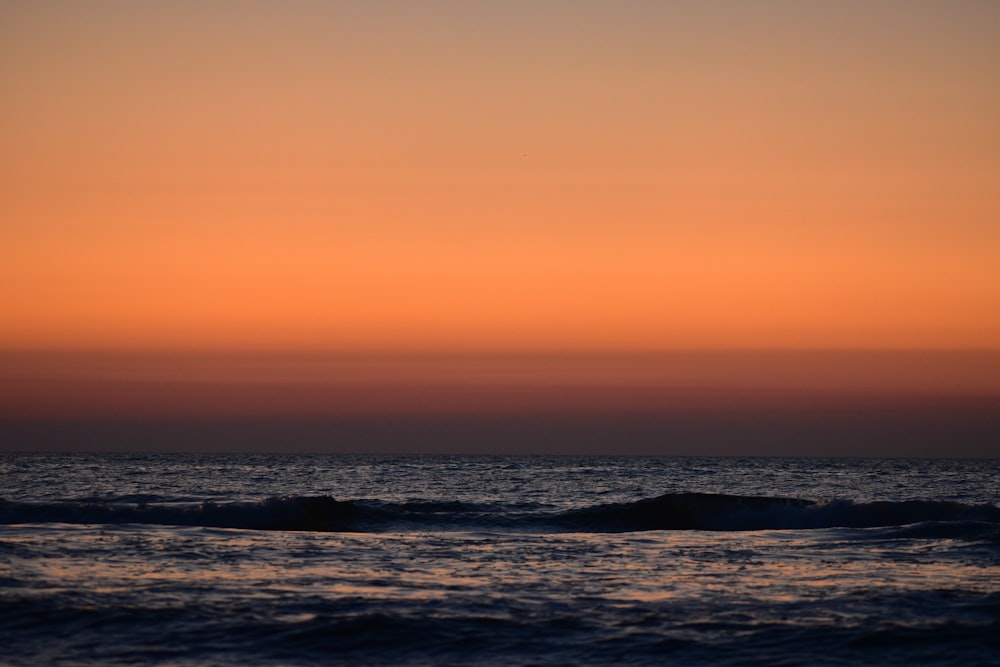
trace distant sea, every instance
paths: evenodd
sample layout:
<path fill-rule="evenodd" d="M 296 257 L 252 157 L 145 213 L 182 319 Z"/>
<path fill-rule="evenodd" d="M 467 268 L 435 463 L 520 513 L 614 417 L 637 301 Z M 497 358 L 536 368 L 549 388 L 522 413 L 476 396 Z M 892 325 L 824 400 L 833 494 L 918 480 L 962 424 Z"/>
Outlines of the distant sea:
<path fill-rule="evenodd" d="M 0 467 L 0 663 L 11 665 L 866 665 L 993 665 L 1000 663 L 1000 460 L 588 457 L 1 454 Z"/>

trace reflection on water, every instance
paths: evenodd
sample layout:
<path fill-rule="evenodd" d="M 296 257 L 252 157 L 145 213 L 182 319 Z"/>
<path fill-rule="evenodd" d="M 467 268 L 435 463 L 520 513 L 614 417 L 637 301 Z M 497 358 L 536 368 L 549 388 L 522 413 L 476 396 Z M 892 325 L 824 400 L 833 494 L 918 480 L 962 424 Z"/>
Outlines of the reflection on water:
<path fill-rule="evenodd" d="M 168 601 L 174 591 L 187 596 L 192 590 L 217 601 L 256 598 L 286 599 L 353 598 L 412 601 L 460 598 L 491 600 L 505 597 L 558 599 L 566 603 L 671 602 L 681 605 L 736 607 L 760 620 L 783 603 L 821 599 L 828 595 L 869 597 L 874 591 L 932 592 L 954 589 L 985 594 L 1000 594 L 1000 573 L 996 556 L 989 562 L 949 556 L 949 541 L 865 543 L 830 540 L 833 531 L 817 531 L 805 538 L 801 532 L 704 533 L 697 530 L 615 534 L 502 535 L 466 533 L 390 534 L 285 533 L 175 528 L 26 526 L 4 537 L 7 554 L 32 553 L 31 560 L 11 558 L 8 571 L 41 596 L 59 592 L 131 597 L 145 605 Z M 55 537 L 69 529 L 76 534 L 68 546 Z M 287 623 L 302 614 L 284 614 Z"/>
<path fill-rule="evenodd" d="M 922 664 L 967 666 L 996 663 L 1000 610 L 1000 541 L 995 462 L 862 460 L 371 457 L 22 457 L 0 461 L 4 497 L 0 509 L 15 519 L 0 529 L 0 661 L 11 666 L 160 664 L 183 667 L 343 664 L 387 665 L 542 664 L 605 665 Z M 310 496 L 331 493 L 351 506 L 391 517 L 364 533 L 214 528 L 218 507 L 251 502 L 242 511 L 256 518 L 314 502 Z M 832 515 L 814 525 L 785 530 L 752 530 L 743 499 L 669 493 L 742 493 L 764 498 L 750 505 L 781 517 L 811 512 L 781 498 L 832 499 L 831 509 L 851 509 L 851 517 L 894 519 L 875 528 L 847 527 Z M 740 530 L 656 530 L 645 519 L 692 509 L 722 509 Z M 652 529 L 630 532 L 622 517 Z M 319 509 L 343 509 L 327 499 Z M 271 494 L 286 500 L 258 502 Z"/>

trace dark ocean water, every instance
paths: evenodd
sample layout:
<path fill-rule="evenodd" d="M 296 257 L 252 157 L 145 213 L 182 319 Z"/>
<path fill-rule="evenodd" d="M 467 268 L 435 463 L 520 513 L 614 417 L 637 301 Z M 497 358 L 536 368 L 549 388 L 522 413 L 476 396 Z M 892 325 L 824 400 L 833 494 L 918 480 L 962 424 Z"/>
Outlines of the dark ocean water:
<path fill-rule="evenodd" d="M 996 665 L 1000 657 L 1000 460 L 645 458 L 623 457 L 469 457 L 102 455 L 17 454 L 0 456 L 0 662 L 12 665 L 216 665 L 423 664 L 844 665 L 867 664 Z"/>

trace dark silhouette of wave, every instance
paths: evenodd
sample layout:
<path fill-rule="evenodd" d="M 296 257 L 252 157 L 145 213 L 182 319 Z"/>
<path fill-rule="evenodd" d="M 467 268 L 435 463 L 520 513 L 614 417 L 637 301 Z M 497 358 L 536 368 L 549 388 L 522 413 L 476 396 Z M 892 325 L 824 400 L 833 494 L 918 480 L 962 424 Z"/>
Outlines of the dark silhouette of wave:
<path fill-rule="evenodd" d="M 328 496 L 273 497 L 254 503 L 202 503 L 189 505 L 84 501 L 29 503 L 0 500 L 0 524 L 49 523 L 95 524 L 145 524 L 245 529 L 350 532 L 376 532 L 418 530 L 438 530 L 562 532 L 618 532 L 664 530 L 742 531 L 795 529 L 909 527 L 897 532 L 899 537 L 960 538 L 996 540 L 1000 532 L 1000 508 L 992 505 L 972 505 L 949 501 L 921 500 L 857 503 L 845 500 L 822 502 L 791 498 L 695 493 L 677 493 L 625 503 L 603 504 L 578 509 L 558 511 L 542 505 L 503 505 L 432 501 L 396 503 L 373 500 L 340 501 Z"/>
<path fill-rule="evenodd" d="M 623 504 L 601 505 L 565 513 L 561 518 L 566 524 L 578 526 L 582 530 L 609 532 L 652 530 L 698 530 L 731 531 L 834 528 L 867 528 L 905 525 L 926 522 L 980 521 L 1000 524 L 1000 508 L 990 505 L 971 505 L 947 501 L 922 500 L 857 503 L 846 500 L 819 502 L 794 498 L 738 496 L 720 494 L 682 493 L 665 495 Z"/>

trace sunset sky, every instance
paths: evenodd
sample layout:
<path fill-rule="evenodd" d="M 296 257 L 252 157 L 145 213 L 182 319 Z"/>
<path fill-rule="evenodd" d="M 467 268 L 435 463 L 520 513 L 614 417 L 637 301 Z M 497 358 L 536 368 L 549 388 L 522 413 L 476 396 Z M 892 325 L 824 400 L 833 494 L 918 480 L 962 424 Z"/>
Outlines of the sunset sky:
<path fill-rule="evenodd" d="M 295 403 L 304 385 L 434 386 L 688 387 L 775 388 L 774 368 L 783 391 L 802 387 L 998 397 L 1000 312 L 1000 3 L 986 1 L 700 2 L 553 0 L 534 2 L 3 1 L 0 12 L 0 418 L 69 414 L 105 414 L 119 399 L 100 400 L 78 383 L 102 382 L 112 396 L 149 394 L 137 413 L 173 414 L 159 391 L 169 382 L 260 387 L 282 358 L 279 385 L 299 387 L 273 403 L 222 392 L 245 412 Z M 859 351 L 846 366 L 825 352 L 764 364 L 725 356 L 731 351 Z M 135 393 L 120 377 L 125 372 L 161 389 Z"/>

